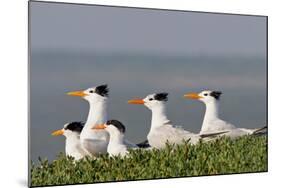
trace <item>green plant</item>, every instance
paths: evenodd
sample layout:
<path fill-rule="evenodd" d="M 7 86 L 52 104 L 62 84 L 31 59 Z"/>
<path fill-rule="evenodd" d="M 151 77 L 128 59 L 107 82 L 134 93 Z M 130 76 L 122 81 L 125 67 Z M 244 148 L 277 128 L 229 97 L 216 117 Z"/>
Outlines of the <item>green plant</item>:
<path fill-rule="evenodd" d="M 110 181 L 118 181 L 175 177 L 194 176 L 237 173 L 254 172 L 260 172 L 267 171 L 267 136 L 260 137 L 246 136 L 235 140 L 224 137 L 213 142 L 201 143 L 195 145 L 191 145 L 187 143 L 180 145 L 171 145 L 167 144 L 165 148 L 161 150 L 151 149 L 153 150 L 131 150 L 129 156 L 125 158 L 115 157 L 112 158 L 107 155 L 103 155 L 96 159 L 86 158 L 79 161 L 75 161 L 70 157 L 66 157 L 61 153 L 56 160 L 50 162 L 46 159 L 39 159 L 39 165 L 32 164 L 31 169 L 31 186 L 55 185 L 83 183 L 90 183 Z"/>

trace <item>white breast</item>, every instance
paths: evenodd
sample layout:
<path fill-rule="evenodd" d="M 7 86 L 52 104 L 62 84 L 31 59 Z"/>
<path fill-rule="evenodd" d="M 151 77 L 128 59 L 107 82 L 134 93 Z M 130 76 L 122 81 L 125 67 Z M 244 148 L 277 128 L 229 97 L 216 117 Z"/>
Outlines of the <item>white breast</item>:
<path fill-rule="evenodd" d="M 124 145 L 109 144 L 108 147 L 107 152 L 108 152 L 110 156 L 119 156 L 117 155 L 123 156 L 127 155 L 128 151 L 127 152 L 127 147 Z"/>
<path fill-rule="evenodd" d="M 109 134 L 104 130 L 94 130 L 90 129 L 89 131 L 83 129 L 81 134 L 80 137 L 80 142 L 83 148 L 84 149 L 92 155 L 95 156 L 106 153 L 109 139 Z"/>
<path fill-rule="evenodd" d="M 66 155 L 71 156 L 75 158 L 75 160 L 78 160 L 86 156 L 87 154 L 87 153 L 82 147 L 79 139 L 66 139 L 65 149 Z"/>

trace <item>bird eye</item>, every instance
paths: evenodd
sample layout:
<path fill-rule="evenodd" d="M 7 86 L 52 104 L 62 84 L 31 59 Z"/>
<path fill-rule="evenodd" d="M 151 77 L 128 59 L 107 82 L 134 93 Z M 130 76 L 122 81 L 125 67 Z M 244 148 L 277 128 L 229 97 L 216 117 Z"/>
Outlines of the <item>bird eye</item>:
<path fill-rule="evenodd" d="M 149 98 L 149 101 L 152 101 L 153 99 L 154 98 Z"/>
<path fill-rule="evenodd" d="M 90 90 L 89 93 L 94 93 L 94 91 L 92 90 Z"/>
<path fill-rule="evenodd" d="M 206 94 L 205 92 L 204 96 L 208 96 L 207 92 Z"/>

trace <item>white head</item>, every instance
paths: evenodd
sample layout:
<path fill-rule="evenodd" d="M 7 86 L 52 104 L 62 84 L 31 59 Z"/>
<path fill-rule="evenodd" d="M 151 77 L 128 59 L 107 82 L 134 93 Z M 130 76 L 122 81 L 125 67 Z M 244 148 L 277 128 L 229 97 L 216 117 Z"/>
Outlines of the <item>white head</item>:
<path fill-rule="evenodd" d="M 167 100 L 168 102 L 168 93 L 154 93 L 156 94 L 151 94 L 142 99 L 137 99 L 129 100 L 128 103 L 131 104 L 142 104 L 144 105 L 151 110 L 164 107 L 166 102 Z"/>
<path fill-rule="evenodd" d="M 183 96 L 186 98 L 199 100 L 205 103 L 206 104 L 217 102 L 219 100 L 222 93 L 223 92 L 218 91 L 214 91 L 207 90 L 203 91 L 199 93 L 188 93 Z"/>
<path fill-rule="evenodd" d="M 120 136 L 124 135 L 125 131 L 125 127 L 120 121 L 116 120 L 108 120 L 105 124 L 97 125 L 96 125 L 91 129 L 104 129 L 109 133 L 111 137 L 114 136 Z"/>
<path fill-rule="evenodd" d="M 100 86 L 89 88 L 85 90 L 81 91 L 77 91 L 66 93 L 71 96 L 76 96 L 81 97 L 86 100 L 90 103 L 94 103 L 106 101 L 108 98 L 108 94 L 109 90 L 107 85 L 100 85 Z"/>
<path fill-rule="evenodd" d="M 79 136 L 83 128 L 84 124 L 85 123 L 79 122 L 73 122 L 65 124 L 63 129 L 57 130 L 52 133 L 53 136 L 58 136 L 63 135 L 67 138 L 73 136 Z"/>

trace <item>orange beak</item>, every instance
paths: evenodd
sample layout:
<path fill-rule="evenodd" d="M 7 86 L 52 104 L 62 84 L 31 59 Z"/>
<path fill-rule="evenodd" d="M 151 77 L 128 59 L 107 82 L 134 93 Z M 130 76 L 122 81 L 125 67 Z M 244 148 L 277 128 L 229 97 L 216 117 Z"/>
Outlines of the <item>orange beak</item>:
<path fill-rule="evenodd" d="M 145 103 L 143 99 L 131 99 L 133 100 L 129 100 L 128 103 L 131 104 L 144 104 Z"/>
<path fill-rule="evenodd" d="M 197 100 L 201 98 L 203 98 L 197 94 L 199 93 L 187 93 L 189 94 L 185 94 L 184 97 L 186 98 L 193 99 L 197 99 Z"/>
<path fill-rule="evenodd" d="M 105 129 L 106 128 L 105 124 L 99 124 L 101 125 L 97 125 L 93 127 L 91 128 L 93 129 Z"/>
<path fill-rule="evenodd" d="M 68 92 L 67 95 L 73 96 L 84 97 L 88 95 L 89 94 L 84 93 L 84 91 L 74 91 L 72 92 Z"/>
<path fill-rule="evenodd" d="M 59 136 L 64 134 L 64 130 L 62 128 L 61 130 L 57 130 L 53 132 L 52 131 L 52 136 Z"/>

